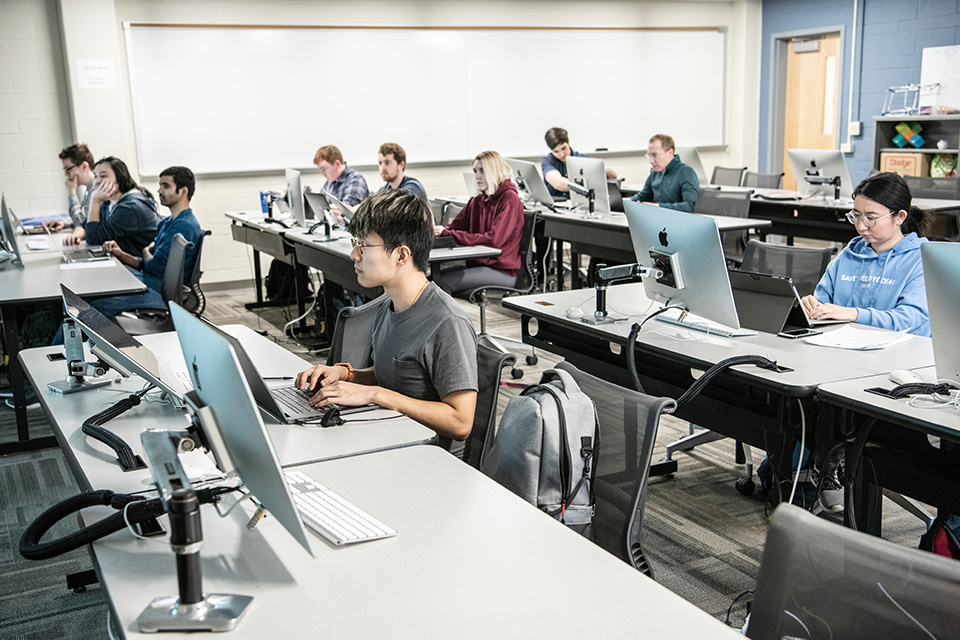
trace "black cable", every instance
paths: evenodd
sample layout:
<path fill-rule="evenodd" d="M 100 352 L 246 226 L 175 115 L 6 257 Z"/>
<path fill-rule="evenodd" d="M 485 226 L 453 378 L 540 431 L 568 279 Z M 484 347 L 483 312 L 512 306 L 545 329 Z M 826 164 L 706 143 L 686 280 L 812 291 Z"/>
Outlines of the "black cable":
<path fill-rule="evenodd" d="M 755 355 L 743 355 L 725 359 L 713 365 L 684 392 L 677 400 L 677 409 L 679 409 L 698 395 L 702 390 L 713 378 L 724 370 L 733 366 L 745 364 L 753 364 L 765 369 L 779 370 L 777 363 L 761 356 Z"/>
<path fill-rule="evenodd" d="M 879 419 L 873 418 L 859 433 L 850 452 L 850 457 L 846 461 L 844 484 L 844 497 L 845 502 L 844 525 L 857 531 L 855 508 L 853 497 L 854 482 L 860 471 L 863 452 L 870 434 Z"/>
<path fill-rule="evenodd" d="M 97 490 L 73 496 L 47 509 L 30 524 L 21 537 L 19 548 L 22 557 L 31 560 L 42 560 L 55 557 L 83 546 L 126 527 L 128 521 L 132 525 L 158 517 L 166 511 L 161 498 L 146 499 L 143 495 L 121 494 L 108 490 Z M 118 511 L 73 533 L 47 542 L 39 542 L 46 532 L 66 517 L 85 508 L 94 506 L 111 506 Z M 198 499 L 203 503 L 216 502 L 221 494 L 237 490 L 233 487 L 215 487 L 197 490 Z"/>
<path fill-rule="evenodd" d="M 636 364 L 635 347 L 636 340 L 640 331 L 645 323 L 655 317 L 672 309 L 682 309 L 682 307 L 676 307 L 666 306 L 646 316 L 640 323 L 634 323 L 628 336 L 627 341 L 627 358 L 628 368 L 635 386 L 638 392 L 645 394 L 645 392 L 640 381 Z"/>
<path fill-rule="evenodd" d="M 147 466 L 139 455 L 135 454 L 132 449 L 122 438 L 111 431 L 102 427 L 103 424 L 121 415 L 130 409 L 139 405 L 143 396 L 154 387 L 150 386 L 136 394 L 128 396 L 105 410 L 86 419 L 82 425 L 83 433 L 109 446 L 117 455 L 117 460 L 124 471 L 147 468 Z"/>

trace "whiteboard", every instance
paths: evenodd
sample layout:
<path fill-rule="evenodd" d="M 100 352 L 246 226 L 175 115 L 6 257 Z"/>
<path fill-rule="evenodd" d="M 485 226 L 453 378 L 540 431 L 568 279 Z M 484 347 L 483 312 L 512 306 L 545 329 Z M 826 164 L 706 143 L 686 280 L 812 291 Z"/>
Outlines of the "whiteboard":
<path fill-rule="evenodd" d="M 960 44 L 955 46 L 927 47 L 922 49 L 921 78 L 921 85 L 925 86 L 940 83 L 939 90 L 930 93 L 921 92 L 918 106 L 941 106 L 960 110 Z"/>
<path fill-rule="evenodd" d="M 349 164 L 375 165 L 377 148 L 385 141 L 399 142 L 412 163 L 468 160 L 484 149 L 494 149 L 506 156 L 533 156 L 545 153 L 543 133 L 553 125 L 569 129 L 574 149 L 622 151 L 645 149 L 652 133 L 668 133 L 684 146 L 723 145 L 725 36 L 719 29 L 684 31 L 607 30 L 315 28 L 124 25 L 140 175 L 154 175 L 174 164 L 189 166 L 197 173 L 229 173 L 311 166 L 316 148 L 327 143 L 339 146 Z"/>

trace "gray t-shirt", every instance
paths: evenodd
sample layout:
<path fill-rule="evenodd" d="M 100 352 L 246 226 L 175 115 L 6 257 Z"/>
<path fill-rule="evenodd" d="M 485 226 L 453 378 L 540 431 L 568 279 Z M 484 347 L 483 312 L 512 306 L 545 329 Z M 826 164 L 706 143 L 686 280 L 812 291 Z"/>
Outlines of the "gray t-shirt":
<path fill-rule="evenodd" d="M 393 312 L 391 303 L 382 305 L 377 313 L 372 336 L 372 357 L 378 385 L 416 399 L 438 402 L 452 392 L 464 390 L 478 390 L 477 353 L 477 337 L 470 319 L 454 300 L 431 282 L 412 306 L 403 312 Z M 440 437 L 440 445 L 453 453 L 462 451 L 463 443 Z"/>

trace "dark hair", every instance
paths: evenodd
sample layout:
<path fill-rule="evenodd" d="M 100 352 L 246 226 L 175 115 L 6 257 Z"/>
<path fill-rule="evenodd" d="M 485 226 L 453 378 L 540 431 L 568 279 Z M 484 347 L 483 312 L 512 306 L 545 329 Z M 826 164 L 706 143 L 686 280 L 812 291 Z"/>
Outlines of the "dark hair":
<path fill-rule="evenodd" d="M 188 200 L 190 200 L 195 192 L 196 183 L 194 174 L 189 168 L 181 166 L 171 166 L 164 170 L 158 175 L 161 177 L 172 177 L 177 191 L 185 187 L 188 189 Z"/>
<path fill-rule="evenodd" d="M 398 164 L 407 162 L 405 152 L 401 146 L 396 143 L 389 142 L 381 145 L 379 149 L 379 154 L 384 156 L 393 155 L 394 159 Z"/>
<path fill-rule="evenodd" d="M 907 234 L 914 232 L 921 236 L 926 229 L 928 221 L 927 212 L 911 204 L 912 196 L 909 187 L 906 182 L 900 175 L 890 172 L 881 172 L 867 178 L 858 185 L 853 192 L 852 197 L 863 196 L 885 207 L 895 214 L 902 210 L 907 212 L 907 216 L 901 226 L 902 233 Z"/>
<path fill-rule="evenodd" d="M 553 127 L 548 130 L 545 135 L 545 141 L 548 147 L 552 150 L 558 146 L 565 143 L 569 143 L 568 133 L 565 129 L 558 127 Z"/>
<path fill-rule="evenodd" d="M 144 188 L 138 185 L 132 177 L 125 163 L 118 158 L 112 156 L 108 156 L 97 161 L 95 166 L 102 164 L 109 164 L 115 174 L 117 189 L 120 194 L 124 194 L 133 189 L 137 189 L 150 199 L 151 201 L 155 201 L 151 192 Z"/>
<path fill-rule="evenodd" d="M 86 144 L 78 143 L 66 147 L 60 151 L 58 157 L 62 160 L 69 159 L 75 166 L 86 162 L 91 170 L 95 166 L 92 154 Z"/>
<path fill-rule="evenodd" d="M 416 195 L 401 189 L 390 189 L 377 193 L 363 201 L 356 210 L 348 225 L 350 233 L 357 238 L 362 238 L 372 231 L 376 233 L 383 239 L 385 251 L 392 251 L 402 245 L 406 245 L 410 249 L 415 267 L 422 272 L 426 273 L 429 261 L 429 255 L 433 245 L 433 216 L 428 204 Z"/>

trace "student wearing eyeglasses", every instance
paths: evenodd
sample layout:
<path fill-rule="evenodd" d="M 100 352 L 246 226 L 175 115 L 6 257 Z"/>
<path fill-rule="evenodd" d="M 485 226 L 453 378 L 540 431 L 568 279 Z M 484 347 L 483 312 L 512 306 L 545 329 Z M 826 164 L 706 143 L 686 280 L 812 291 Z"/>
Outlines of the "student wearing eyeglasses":
<path fill-rule="evenodd" d="M 347 361 L 330 366 L 319 365 L 298 374 L 296 384 L 301 390 L 317 389 L 310 405 L 321 406 L 334 403 L 345 406 L 357 406 L 373 403 L 401 412 L 435 431 L 440 437 L 439 445 L 461 458 L 465 441 L 472 429 L 478 389 L 477 338 L 470 319 L 456 301 L 427 279 L 426 274 L 433 241 L 433 217 L 428 204 L 413 193 L 398 188 L 376 193 L 362 202 L 348 223 L 354 244 L 351 254 L 359 284 L 365 288 L 382 287 L 389 300 L 377 310 L 372 336 L 372 367 L 357 370 Z"/>
<path fill-rule="evenodd" d="M 66 244 L 76 244 L 84 239 L 84 230 L 83 226 L 87 219 L 95 190 L 96 180 L 93 169 L 94 165 L 94 159 L 87 145 L 80 143 L 68 146 L 61 150 L 58 156 L 61 161 L 68 193 L 69 214 L 73 222 L 74 232 Z M 45 224 L 53 232 L 58 232 L 64 228 L 64 222 L 55 220 Z"/>
<path fill-rule="evenodd" d="M 925 226 L 927 217 L 925 211 L 911 205 L 912 196 L 906 182 L 898 174 L 886 172 L 874 175 L 861 182 L 854 191 L 854 209 L 846 215 L 859 233 L 827 268 L 814 293 L 803 298 L 802 303 L 812 319 L 838 319 L 898 331 L 907 330 L 917 335 L 930 336 L 929 316 L 922 267 L 920 247 L 928 239 L 919 237 Z"/>

